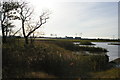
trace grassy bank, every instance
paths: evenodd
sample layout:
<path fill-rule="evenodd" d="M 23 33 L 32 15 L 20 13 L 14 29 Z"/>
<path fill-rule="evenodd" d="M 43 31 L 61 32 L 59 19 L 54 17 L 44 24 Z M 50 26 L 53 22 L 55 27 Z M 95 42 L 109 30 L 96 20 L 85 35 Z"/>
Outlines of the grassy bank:
<path fill-rule="evenodd" d="M 73 54 L 72 51 L 73 49 L 73 52 L 76 47 L 76 45 L 71 44 L 71 42 L 51 42 L 35 41 L 34 44 L 26 45 L 21 41 L 22 42 L 18 42 L 18 40 L 16 40 L 12 42 L 10 41 L 12 43 L 3 44 L 3 78 L 24 78 L 29 77 L 27 78 L 34 77 L 42 77 L 41 73 L 45 76 L 44 77 L 81 77 L 89 77 L 89 73 L 92 72 L 104 70 L 107 68 L 108 60 L 108 58 L 104 55 L 81 55 Z M 37 75 L 37 73 L 40 73 L 40 74 Z M 62 45 L 60 44 L 62 43 Z"/>
<path fill-rule="evenodd" d="M 42 39 L 39 38 L 35 40 L 46 41 L 66 41 L 79 42 L 85 41 L 94 42 L 120 42 L 120 40 L 112 40 L 100 39 Z"/>
<path fill-rule="evenodd" d="M 102 79 L 107 78 L 109 79 L 110 77 L 110 79 L 113 78 L 115 79 L 116 78 L 120 78 L 120 68 L 113 68 L 111 69 L 99 72 L 92 73 L 91 76 L 94 78 L 104 78 Z"/>
<path fill-rule="evenodd" d="M 73 44 L 73 42 L 71 41 L 42 41 L 40 42 L 45 42 L 50 44 L 54 44 L 67 50 L 74 51 L 83 51 L 96 52 L 100 53 L 101 52 L 107 52 L 107 49 L 102 48 L 98 47 L 85 46 L 81 46 Z M 91 44 L 91 42 L 85 41 L 83 42 L 82 40 L 83 43 L 81 44 L 88 44 L 86 45 Z"/>
<path fill-rule="evenodd" d="M 81 40 L 80 45 L 96 45 L 92 43 L 93 42 L 87 41 L 82 41 Z"/>

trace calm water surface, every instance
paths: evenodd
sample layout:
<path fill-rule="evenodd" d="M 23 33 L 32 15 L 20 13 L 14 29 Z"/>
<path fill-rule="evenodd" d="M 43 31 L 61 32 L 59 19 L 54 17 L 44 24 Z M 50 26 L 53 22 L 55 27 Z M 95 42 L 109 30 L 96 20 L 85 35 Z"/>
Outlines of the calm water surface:
<path fill-rule="evenodd" d="M 120 57 L 119 55 L 120 49 L 120 45 L 107 45 L 111 43 L 112 42 L 92 42 L 93 44 L 97 44 L 94 46 L 99 47 L 105 48 L 110 52 L 107 52 L 108 57 L 109 55 L 109 60 L 111 61 L 119 57 Z"/>
<path fill-rule="evenodd" d="M 109 61 L 111 61 L 120 57 L 120 45 L 107 45 L 111 43 L 113 43 L 113 42 L 92 42 L 93 44 L 96 44 L 96 45 L 90 45 L 90 46 L 94 46 L 94 47 L 101 47 L 101 48 L 104 48 L 107 49 L 109 52 L 107 52 L 107 55 L 109 56 Z M 74 44 L 81 44 L 78 42 Z M 80 45 L 80 46 L 86 46 L 86 45 Z M 114 43 L 116 43 L 114 42 Z M 87 46 L 89 46 L 87 45 Z"/>

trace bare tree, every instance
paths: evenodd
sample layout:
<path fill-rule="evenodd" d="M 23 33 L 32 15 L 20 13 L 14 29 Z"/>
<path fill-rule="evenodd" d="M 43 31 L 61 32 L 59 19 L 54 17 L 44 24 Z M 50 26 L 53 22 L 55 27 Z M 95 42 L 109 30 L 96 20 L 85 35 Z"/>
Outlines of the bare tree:
<path fill-rule="evenodd" d="M 28 39 L 31 34 L 33 33 L 44 24 L 45 24 L 47 19 L 49 19 L 48 12 L 48 11 L 43 12 L 39 17 L 39 21 L 37 21 L 35 25 L 30 25 L 30 23 L 27 27 L 31 28 L 30 29 L 27 34 L 26 30 L 25 32 L 25 23 L 31 19 L 31 16 L 33 12 L 34 11 L 30 9 L 32 8 L 27 7 L 27 3 L 23 2 L 21 5 L 20 10 L 20 17 L 22 21 L 22 27 L 23 35 L 25 39 L 25 43 L 28 44 L 29 43 Z"/>
<path fill-rule="evenodd" d="M 8 22 L 9 18 L 10 18 L 9 13 L 11 10 L 16 9 L 20 6 L 18 3 L 18 2 L 9 1 L 5 1 L 5 2 L 0 3 L 1 11 L 1 22 L 2 36 L 2 40 L 4 44 L 6 42 L 6 38 L 9 30 L 8 31 L 8 27 L 14 27 L 11 25 L 12 24 Z"/>
<path fill-rule="evenodd" d="M 28 34 L 26 36 L 27 38 L 38 29 L 44 24 L 48 21 L 46 20 L 49 19 L 49 13 L 50 12 L 46 11 L 45 12 L 44 11 L 40 17 L 39 15 L 39 21 L 36 22 L 35 25 L 30 25 L 29 23 L 29 27 L 32 27 L 31 30 L 29 30 Z"/>
<path fill-rule="evenodd" d="M 4 23 L 5 31 L 4 31 L 6 38 L 8 35 L 12 30 L 13 27 L 14 29 L 14 25 L 11 24 L 13 23 L 7 22 Z"/>
<path fill-rule="evenodd" d="M 25 28 L 25 22 L 28 21 L 29 21 L 31 14 L 32 16 L 33 10 L 31 10 L 31 9 L 27 7 L 27 3 L 23 2 L 22 1 L 20 8 L 20 12 L 19 15 L 20 13 L 20 18 L 22 22 L 22 27 L 23 35 L 25 39 L 25 43 L 28 44 L 28 39 L 26 35 Z"/>
<path fill-rule="evenodd" d="M 13 31 L 11 30 L 12 29 L 8 30 L 8 25 L 11 26 L 12 26 L 12 25 L 6 22 L 8 24 L 6 25 L 5 26 L 5 21 L 7 18 L 15 20 L 16 19 L 17 19 L 21 20 L 22 24 L 21 29 L 22 27 L 22 31 L 25 41 L 25 43 L 28 44 L 28 40 L 29 36 L 33 33 L 44 24 L 45 24 L 47 19 L 49 19 L 48 12 L 46 11 L 42 13 L 39 17 L 39 19 L 33 27 L 33 25 L 29 25 L 29 27 L 32 26 L 32 29 L 28 31 L 28 34 L 25 30 L 25 26 L 26 28 L 25 23 L 28 21 L 30 21 L 32 13 L 33 13 L 33 9 L 30 8 L 26 2 L 15 2 L 11 1 L 13 2 L 7 1 L 9 2 L 4 2 L 2 8 L 2 17 L 1 26 L 2 24 L 1 30 L 2 28 L 3 41 L 6 42 L 6 36 L 8 33 L 8 31 Z M 18 12 L 16 13 L 19 13 L 19 16 L 11 15 L 9 15 L 9 12 L 12 10 L 14 9 Z M 16 32 L 15 33 L 16 35 Z"/>

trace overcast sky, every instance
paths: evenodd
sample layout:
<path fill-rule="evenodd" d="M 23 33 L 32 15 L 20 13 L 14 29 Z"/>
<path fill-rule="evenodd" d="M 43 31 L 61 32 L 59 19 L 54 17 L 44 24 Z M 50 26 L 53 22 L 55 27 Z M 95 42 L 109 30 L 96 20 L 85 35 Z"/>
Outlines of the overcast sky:
<path fill-rule="evenodd" d="M 68 0 L 59 2 L 55 2 L 55 0 L 27 0 L 34 9 L 35 13 L 34 12 L 35 16 L 39 16 L 41 11 L 41 10 L 48 9 L 50 10 L 51 14 L 50 13 L 50 18 L 46 24 L 42 26 L 44 27 L 39 29 L 39 30 L 45 33 L 45 36 L 50 36 L 50 34 L 57 34 L 57 36 L 71 36 L 75 37 L 77 33 L 77 36 L 79 36 L 91 38 L 109 38 L 118 37 L 118 3 L 117 1 L 119 0 L 91 0 L 88 2 L 87 1 L 82 2 L 83 0 Z M 103 2 L 100 2 L 101 1 Z"/>
<path fill-rule="evenodd" d="M 50 36 L 50 34 L 57 34 L 57 36 L 76 36 L 77 33 L 77 36 L 87 37 L 102 38 L 110 38 L 117 37 L 118 35 L 118 3 L 116 2 L 81 2 L 60 2 L 54 3 L 56 2 L 40 1 L 42 2 L 38 1 L 34 2 L 34 0 L 32 0 L 30 1 L 35 8 L 36 12 L 36 16 L 40 11 L 38 10 L 42 10 L 39 8 L 45 9 L 49 9 L 51 12 L 50 19 L 48 21 L 41 30 L 44 32 L 45 32 L 46 36 Z"/>

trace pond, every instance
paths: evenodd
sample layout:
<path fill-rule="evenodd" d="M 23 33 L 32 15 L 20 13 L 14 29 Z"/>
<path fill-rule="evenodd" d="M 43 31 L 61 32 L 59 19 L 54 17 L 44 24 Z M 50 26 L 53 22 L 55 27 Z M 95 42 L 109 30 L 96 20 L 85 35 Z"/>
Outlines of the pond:
<path fill-rule="evenodd" d="M 113 42 L 92 42 L 93 44 L 96 44 L 96 45 L 89 45 L 89 46 L 94 46 L 94 47 L 101 47 L 101 48 L 104 48 L 107 49 L 109 52 L 107 52 L 107 55 L 109 56 L 109 61 L 111 61 L 120 57 L 120 55 L 117 53 L 120 52 L 120 45 L 109 45 L 110 44 L 113 43 Z M 79 42 L 76 42 L 75 44 L 81 44 Z M 80 45 L 80 46 L 86 46 L 86 45 Z M 116 42 L 114 42 L 115 44 Z M 88 46 L 88 45 L 87 46 Z"/>
<path fill-rule="evenodd" d="M 109 45 L 111 42 L 93 42 L 91 43 L 96 44 L 95 47 L 100 47 L 105 48 L 110 52 L 107 52 L 107 54 L 109 57 L 109 61 L 111 61 L 119 57 L 120 57 L 118 53 L 119 51 L 120 53 L 120 45 Z M 114 43 L 115 43 L 116 42 L 114 42 Z M 113 43 L 113 42 L 112 42 L 112 43 Z"/>

